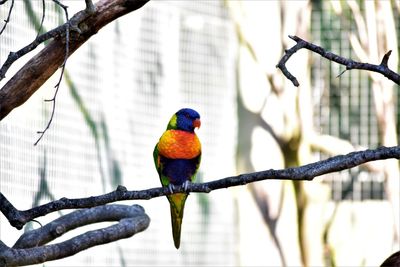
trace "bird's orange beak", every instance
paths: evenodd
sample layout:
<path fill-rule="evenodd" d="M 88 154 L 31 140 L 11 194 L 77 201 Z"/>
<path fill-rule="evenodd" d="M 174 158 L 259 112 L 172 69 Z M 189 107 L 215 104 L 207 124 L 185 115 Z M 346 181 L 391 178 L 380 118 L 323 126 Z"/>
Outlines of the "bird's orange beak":
<path fill-rule="evenodd" d="M 197 128 L 195 127 L 200 128 L 201 124 L 201 123 L 200 119 L 195 119 L 193 122 L 193 127 L 194 127 Z"/>

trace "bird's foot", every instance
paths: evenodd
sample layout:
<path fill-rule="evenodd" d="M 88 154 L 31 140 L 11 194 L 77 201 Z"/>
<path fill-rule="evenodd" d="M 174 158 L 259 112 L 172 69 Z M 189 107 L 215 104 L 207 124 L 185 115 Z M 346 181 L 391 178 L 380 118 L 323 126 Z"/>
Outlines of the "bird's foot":
<path fill-rule="evenodd" d="M 184 182 L 183 185 L 184 191 L 187 192 L 188 190 L 188 188 L 191 183 L 192 182 L 188 180 Z"/>
<path fill-rule="evenodd" d="M 174 185 L 171 183 L 167 186 L 168 188 L 170 193 L 173 194 L 174 194 L 175 191 L 179 188 L 180 188 L 180 186 Z M 183 188 L 186 193 L 188 190 L 188 188 L 191 183 L 191 181 L 187 181 L 189 180 L 186 181 L 181 185 Z"/>
<path fill-rule="evenodd" d="M 175 187 L 176 188 L 171 182 L 170 184 L 167 185 L 169 186 L 167 186 L 171 194 L 175 193 L 174 192 Z"/>

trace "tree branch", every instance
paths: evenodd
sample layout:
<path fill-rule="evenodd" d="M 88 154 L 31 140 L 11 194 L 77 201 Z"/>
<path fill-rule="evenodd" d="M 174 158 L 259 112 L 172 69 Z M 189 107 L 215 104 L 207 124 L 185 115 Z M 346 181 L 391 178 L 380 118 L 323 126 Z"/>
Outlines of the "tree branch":
<path fill-rule="evenodd" d="M 41 30 L 42 30 L 44 21 L 46 14 L 45 9 L 46 11 L 46 5 L 45 0 L 42 0 L 42 15 L 39 28 L 37 32 L 37 35 L 35 39 L 37 39 L 40 34 Z M 0 79 L 0 80 L 5 77 L 3 77 L 2 78 L 0 74 Z"/>
<path fill-rule="evenodd" d="M 48 121 L 44 130 L 36 132 L 40 135 L 39 136 L 37 140 L 33 145 L 37 145 L 39 141 L 43 138 L 44 135 L 50 127 L 51 124 L 54 117 L 56 105 L 56 100 L 60 87 L 65 70 L 67 60 L 69 56 L 70 31 L 70 25 L 71 27 L 67 6 L 64 5 L 57 0 L 53 0 L 56 4 L 60 6 L 64 11 L 66 19 L 65 40 L 65 51 L 64 60 L 61 66 L 61 71 L 58 82 L 55 86 L 55 91 L 53 97 L 50 99 L 44 101 L 47 102 L 51 102 L 52 104 L 52 109 L 49 120 Z M 42 20 L 44 17 L 43 15 Z"/>
<path fill-rule="evenodd" d="M 345 70 L 357 69 L 366 70 L 379 73 L 383 75 L 397 84 L 400 84 L 400 75 L 393 71 L 388 68 L 387 63 L 391 53 L 389 50 L 384 56 L 380 64 L 378 65 L 367 63 L 358 62 L 351 59 L 345 58 L 328 51 L 327 51 L 321 47 L 306 41 L 296 36 L 288 36 L 292 39 L 298 43 L 291 48 L 286 50 L 284 55 L 276 66 L 276 67 L 280 69 L 285 76 L 292 82 L 295 87 L 299 86 L 299 82 L 297 81 L 296 77 L 289 72 L 286 67 L 286 63 L 292 55 L 296 53 L 300 49 L 304 48 L 316 53 L 327 59 L 335 62 L 342 65 L 346 66 Z M 344 71 L 338 75 L 338 76 L 342 75 Z"/>
<path fill-rule="evenodd" d="M 197 192 L 208 193 L 214 190 L 247 184 L 258 181 L 267 180 L 306 180 L 310 181 L 318 176 L 351 168 L 370 161 L 389 159 L 391 158 L 400 159 L 400 146 L 393 147 L 381 147 L 376 149 L 353 152 L 348 154 L 332 157 L 328 159 L 309 164 L 303 166 L 278 170 L 268 170 L 257 172 L 238 175 L 204 183 L 192 183 L 187 187 L 187 191 L 182 187 L 176 189 L 174 193 L 181 192 Z M 22 211 L 15 208 L 1 192 L 0 195 L 0 210 L 14 227 L 20 229 L 28 222 L 38 217 L 43 216 L 52 212 L 67 209 L 88 208 L 118 201 L 138 199 L 150 199 L 156 197 L 170 195 L 171 193 L 167 187 L 151 188 L 151 189 L 136 191 L 128 191 L 124 186 L 119 186 L 117 190 L 103 195 L 73 199 L 64 198 L 27 210 Z"/>
<path fill-rule="evenodd" d="M 51 111 L 50 118 L 47 123 L 45 128 L 41 131 L 38 131 L 39 136 L 35 143 L 33 144 L 36 146 L 50 127 L 51 123 L 53 120 L 56 109 L 56 101 L 58 93 L 60 89 L 61 82 L 64 75 L 65 67 L 66 63 L 67 65 L 67 60 L 69 56 L 69 47 L 70 37 L 69 39 L 71 25 L 69 19 L 68 11 L 68 7 L 62 4 L 57 0 L 53 0 L 56 4 L 60 6 L 64 11 L 67 28 L 66 26 L 65 31 L 65 51 L 64 60 L 61 66 L 61 71 L 60 76 L 57 83 L 54 87 L 55 89 L 53 97 L 50 99 L 46 99 L 45 102 L 50 102 L 52 103 L 52 107 Z M 42 20 L 44 17 L 43 15 Z M 42 27 L 42 25 L 39 26 Z"/>
<path fill-rule="evenodd" d="M 144 209 L 138 205 L 129 206 L 123 205 L 107 205 L 88 209 L 78 210 L 63 216 L 40 228 L 23 234 L 12 248 L 8 247 L 3 243 L 0 244 L 0 266 L 13 266 L 30 265 L 67 257 L 94 246 L 109 243 L 121 239 L 130 237 L 137 233 L 146 229 L 150 222 L 149 217 L 144 213 Z M 71 230 L 90 224 L 97 223 L 106 221 L 119 221 L 118 223 L 108 227 L 87 232 L 60 243 L 49 245 L 44 245 L 46 244 Z"/>
<path fill-rule="evenodd" d="M 14 5 L 14 0 L 12 0 L 11 3 L 7 17 L 4 21 L 4 24 L 1 30 L 0 31 L 0 35 L 2 34 L 10 20 L 11 15 Z M 0 1 L 0 5 L 1 5 L 8 1 L 6 0 L 2 1 Z"/>
<path fill-rule="evenodd" d="M 88 14 L 90 14 L 94 13 L 96 9 L 92 1 L 93 0 L 85 0 L 86 9 L 85 9 Z"/>
<path fill-rule="evenodd" d="M 46 33 L 41 35 L 33 42 L 26 47 L 16 52 L 11 52 L 2 69 L 0 69 L 0 77 L 4 76 L 7 70 L 15 60 L 36 48 L 42 42 L 51 38 L 54 38 L 49 44 L 27 62 L 3 87 L 0 91 L 0 120 L 7 116 L 13 109 L 23 104 L 64 62 L 65 50 L 65 29 L 71 25 L 71 29 L 69 49 L 69 56 L 98 31 L 103 27 L 116 19 L 145 5 L 150 0 L 101 0 L 94 5 L 93 14 L 86 9 L 81 11 L 76 14 L 66 23 Z"/>

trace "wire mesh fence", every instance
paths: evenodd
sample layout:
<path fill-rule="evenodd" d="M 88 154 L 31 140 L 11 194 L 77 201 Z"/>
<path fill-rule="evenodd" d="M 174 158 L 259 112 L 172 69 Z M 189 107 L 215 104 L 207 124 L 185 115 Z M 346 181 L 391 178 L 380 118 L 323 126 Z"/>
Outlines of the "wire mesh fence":
<path fill-rule="evenodd" d="M 42 130 L 49 118 L 52 106 L 42 100 L 51 98 L 54 93 L 54 86 L 59 76 L 58 72 L 23 106 L 14 111 L 0 124 L 0 190 L 19 208 L 23 209 L 63 197 L 82 197 L 110 192 L 120 183 L 133 190 L 161 186 L 153 164 L 152 151 L 172 114 L 182 107 L 191 107 L 199 111 L 202 117 L 202 127 L 198 134 L 203 144 L 203 159 L 198 180 L 209 180 L 233 173 L 236 136 L 236 99 L 234 76 L 235 34 L 222 2 L 154 1 L 141 10 L 122 18 L 97 34 L 68 60 L 66 72 L 57 100 L 55 116 L 50 128 L 38 146 L 33 146 L 36 131 Z M 203 265 L 234 265 L 236 252 L 235 226 L 233 212 L 233 201 L 230 193 L 226 192 L 207 197 L 196 194 L 190 196 L 187 202 L 180 250 L 176 251 L 173 245 L 168 201 L 163 198 L 138 203 L 144 206 L 152 221 L 148 231 L 129 239 L 83 252 L 71 258 L 45 264 L 62 266 Z M 21 15 L 9 24 L 0 42 L 0 61 L 4 62 L 9 51 L 20 48 L 36 36 L 34 21 L 41 17 Z M 45 27 L 52 28 L 63 18 L 63 14 L 51 2 L 47 2 Z M 3 219 L 0 225 L 0 239 L 11 246 L 20 233 L 16 230 L 10 231 L 10 227 Z M 15 11 L 23 15 L 28 5 L 36 15 L 41 14 L 41 1 L 16 1 Z M 64 1 L 72 14 L 83 7 L 79 1 Z M 40 219 L 42 225 L 59 214 Z M 39 227 L 33 223 L 27 225 L 26 229 Z M 2 18 L 6 10 L 7 4 L 1 11 Z M 218 162 L 224 162 L 223 168 Z"/>
<path fill-rule="evenodd" d="M 52 98 L 59 71 L 22 106 L 16 109 L 0 123 L 0 189 L 18 209 L 25 209 L 62 197 L 82 197 L 109 192 L 121 184 L 132 190 L 144 189 L 160 186 L 153 163 L 152 152 L 171 115 L 182 107 L 193 107 L 202 115 L 202 128 L 197 132 L 203 144 L 203 157 L 197 181 L 207 181 L 235 174 L 238 118 L 237 114 L 236 61 L 238 42 L 234 26 L 223 1 L 151 1 L 146 7 L 124 17 L 104 28 L 70 58 L 57 100 L 56 113 L 50 129 L 38 146 L 32 146 L 37 137 L 36 132 L 44 128 L 50 116 L 51 106 L 42 100 Z M 126 240 L 88 250 L 68 259 L 47 263 L 46 266 L 178 266 L 234 266 L 240 263 L 240 253 L 238 243 L 238 211 L 231 191 L 217 191 L 209 195 L 191 194 L 186 205 L 180 251 L 176 251 L 172 241 L 168 202 L 163 197 L 137 203 L 144 206 L 151 219 L 150 226 L 145 232 Z M 334 78 L 344 69 L 336 64 L 312 54 L 312 81 L 314 109 L 314 125 L 322 133 L 345 139 L 365 147 L 379 146 L 379 136 L 370 79 L 364 71 L 348 71 L 339 78 Z M 345 16 L 337 16 L 328 1 L 313 1 L 311 29 L 312 41 L 345 57 L 355 57 L 347 36 L 357 28 L 349 10 L 344 11 Z M 361 168 L 326 176 L 325 181 L 331 187 L 331 200 L 385 200 L 384 179 L 383 174 L 373 174 Z M 9 52 L 18 49 L 35 38 L 43 1 L 15 1 L 15 15 L 0 38 L 0 64 L 4 62 Z M 49 30 L 63 21 L 63 13 L 54 4 L 48 2 L 44 25 Z M 11 246 L 21 232 L 13 229 L 2 219 L 0 223 L 0 239 Z M 70 15 L 85 7 L 83 1 L 63 1 L 70 9 Z M 0 18 L 6 17 L 10 2 L 0 7 Z M 23 59 L 10 69 L 9 78 L 27 59 Z M 54 214 L 40 219 L 43 225 L 60 214 Z M 29 223 L 25 230 L 38 227 L 35 223 Z M 400 16 L 396 13 L 397 28 L 400 23 Z"/>
<path fill-rule="evenodd" d="M 368 72 L 356 70 L 348 71 L 340 75 L 344 71 L 345 67 L 322 58 L 317 55 L 312 55 L 313 63 L 312 67 L 314 98 L 314 118 L 316 125 L 323 134 L 328 134 L 348 141 L 353 145 L 367 148 L 381 146 L 377 116 L 375 112 L 373 90 Z M 326 1 L 316 1 L 313 6 L 312 21 L 312 30 L 313 41 L 330 51 L 347 58 L 358 60 L 350 41 L 350 35 L 357 32 L 357 22 L 348 5 L 342 5 L 342 16 L 338 16 L 330 2 Z M 373 173 L 361 168 L 356 168 L 345 172 L 330 174 L 325 181 L 331 185 L 332 199 L 336 201 L 347 199 L 355 200 L 386 199 L 383 173 Z M 394 14 L 398 13 L 393 5 Z M 361 12 L 366 12 L 362 8 Z"/>

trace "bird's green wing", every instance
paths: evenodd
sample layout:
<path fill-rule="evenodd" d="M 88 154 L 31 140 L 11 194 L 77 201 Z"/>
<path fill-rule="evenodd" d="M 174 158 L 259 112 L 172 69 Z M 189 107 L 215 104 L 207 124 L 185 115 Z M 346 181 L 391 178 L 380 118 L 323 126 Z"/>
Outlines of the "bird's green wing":
<path fill-rule="evenodd" d="M 153 151 L 153 156 L 154 162 L 157 172 L 158 172 L 161 183 L 164 186 L 168 186 L 169 184 L 170 183 L 168 178 L 162 175 L 163 164 L 162 163 L 160 160 L 160 157 L 158 147 L 158 143 L 157 143 Z"/>
<path fill-rule="evenodd" d="M 200 165 L 201 159 L 202 154 L 201 153 L 194 159 L 196 162 L 196 169 L 195 173 L 191 176 L 190 181 L 193 182 L 195 181 L 196 175 Z"/>

